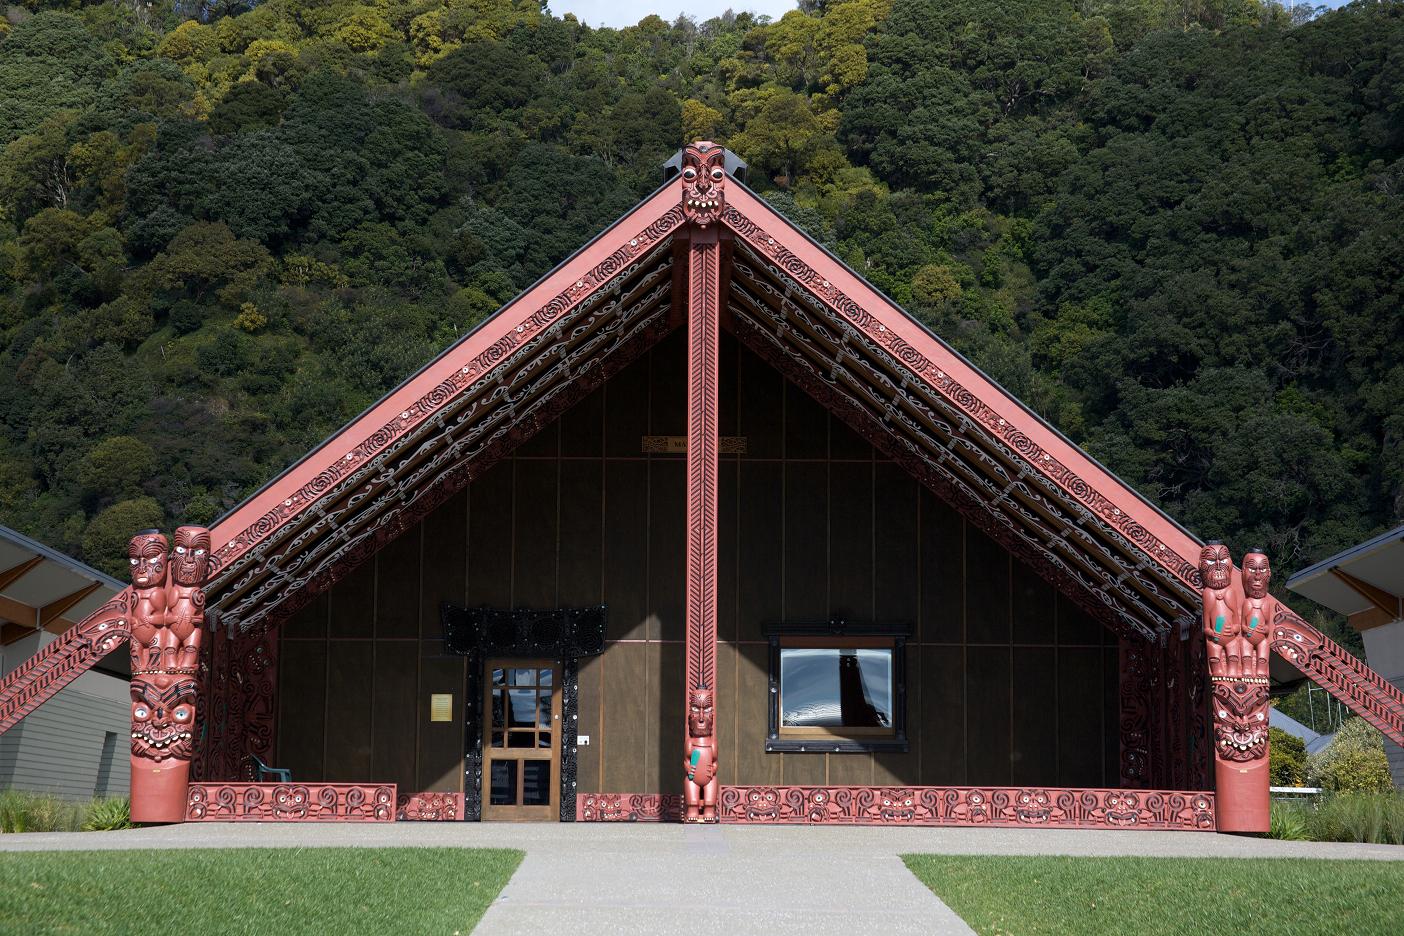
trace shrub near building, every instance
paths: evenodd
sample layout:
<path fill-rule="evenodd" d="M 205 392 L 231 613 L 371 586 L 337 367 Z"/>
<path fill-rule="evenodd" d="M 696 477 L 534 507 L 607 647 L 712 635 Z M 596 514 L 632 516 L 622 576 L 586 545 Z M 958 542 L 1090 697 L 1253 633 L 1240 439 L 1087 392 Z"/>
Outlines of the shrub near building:
<path fill-rule="evenodd" d="M 1361 718 L 1351 718 L 1345 722 L 1329 746 L 1307 758 L 1307 779 L 1310 784 L 1332 792 L 1388 792 L 1393 789 L 1381 734 Z M 1274 736 L 1271 743 L 1276 744 L 1278 739 Z"/>

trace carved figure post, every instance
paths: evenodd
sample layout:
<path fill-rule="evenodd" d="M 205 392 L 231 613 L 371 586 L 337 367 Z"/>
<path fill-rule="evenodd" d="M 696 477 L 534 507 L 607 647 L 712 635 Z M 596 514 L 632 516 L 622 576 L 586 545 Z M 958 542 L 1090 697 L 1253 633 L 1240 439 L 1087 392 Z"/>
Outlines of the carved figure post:
<path fill-rule="evenodd" d="M 1200 569 L 1203 580 L 1203 620 L 1212 690 L 1211 696 L 1216 796 L 1216 826 L 1222 832 L 1268 832 L 1270 811 L 1268 756 L 1268 620 L 1275 600 L 1266 593 L 1270 572 L 1266 556 L 1254 550 L 1245 556 L 1240 592 L 1227 548 L 1212 541 L 1201 552 Z"/>
<path fill-rule="evenodd" d="M 717 615 L 717 526 L 719 345 L 720 335 L 720 250 L 717 221 L 724 206 L 725 150 L 709 142 L 699 142 L 685 147 L 681 174 L 683 209 L 690 222 L 688 302 L 688 390 L 686 628 L 688 743 L 685 760 L 686 822 L 715 822 L 717 795 L 714 704 Z"/>
<path fill-rule="evenodd" d="M 133 822 L 152 823 L 180 822 L 184 820 L 199 689 L 199 661 L 204 629 L 204 595 L 202 589 L 209 571 L 210 535 L 205 528 L 187 526 L 176 529 L 174 550 L 168 550 L 166 537 L 154 529 L 138 533 L 128 545 L 133 589 L 130 648 L 132 669 L 131 792 L 131 815 Z"/>

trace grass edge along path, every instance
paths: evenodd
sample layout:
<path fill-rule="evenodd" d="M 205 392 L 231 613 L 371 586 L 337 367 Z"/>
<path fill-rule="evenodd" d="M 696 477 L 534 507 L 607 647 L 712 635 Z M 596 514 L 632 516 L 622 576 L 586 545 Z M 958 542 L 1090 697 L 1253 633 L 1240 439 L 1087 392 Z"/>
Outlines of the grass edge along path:
<path fill-rule="evenodd" d="M 176 920 L 181 932 L 208 934 L 375 934 L 398 933 L 469 934 L 518 867 L 524 852 L 502 849 L 418 848 L 207 849 L 0 853 L 0 934 L 108 934 L 156 931 Z"/>
<path fill-rule="evenodd" d="M 1180 936 L 1187 933 L 1225 933 L 1237 936 L 1295 936 L 1404 934 L 1404 862 L 1281 858 L 1188 858 L 1028 856 L 972 856 L 903 854 L 908 869 L 981 936 L 1044 936 L 1120 934 Z"/>

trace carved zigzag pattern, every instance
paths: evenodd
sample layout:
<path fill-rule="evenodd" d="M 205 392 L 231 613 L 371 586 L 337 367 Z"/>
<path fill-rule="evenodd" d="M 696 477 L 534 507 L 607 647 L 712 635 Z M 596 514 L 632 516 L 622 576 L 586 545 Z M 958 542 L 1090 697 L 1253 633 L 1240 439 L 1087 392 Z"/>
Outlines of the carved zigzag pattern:
<path fill-rule="evenodd" d="M 130 635 L 127 613 L 130 589 L 121 592 L 13 671 L 0 684 L 0 734 L 4 733 L 44 702 L 56 694 L 108 653 L 125 643 Z"/>
<path fill-rule="evenodd" d="M 689 255 L 689 384 L 687 478 L 688 488 L 687 594 L 687 648 L 688 688 L 715 688 L 715 660 L 717 593 L 717 507 L 718 435 L 719 249 L 716 243 L 693 245 Z"/>
<path fill-rule="evenodd" d="M 1396 743 L 1404 746 L 1404 694 L 1357 658 L 1280 604 L 1273 620 L 1271 644 L 1273 650 Z"/>

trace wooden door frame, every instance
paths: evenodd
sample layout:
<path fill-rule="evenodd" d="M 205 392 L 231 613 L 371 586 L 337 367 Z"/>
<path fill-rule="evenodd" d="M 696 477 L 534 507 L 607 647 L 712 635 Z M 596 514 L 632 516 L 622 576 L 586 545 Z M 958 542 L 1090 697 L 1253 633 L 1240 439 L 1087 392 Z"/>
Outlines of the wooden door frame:
<path fill-rule="evenodd" d="M 484 657 L 482 665 L 482 713 L 481 723 L 483 760 L 481 802 L 481 820 L 486 821 L 524 822 L 541 821 L 559 821 L 562 774 L 562 708 L 564 664 L 554 658 Z M 509 669 L 552 669 L 551 700 L 551 749 L 492 747 L 492 700 L 495 689 L 491 674 L 494 668 Z M 493 760 L 545 760 L 551 763 L 548 804 L 533 806 L 516 806 L 495 805 L 491 803 L 491 773 Z M 525 772 L 518 766 L 517 775 L 517 798 L 520 803 Z M 494 757 L 493 750 L 502 750 L 503 757 Z"/>

